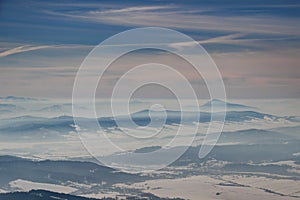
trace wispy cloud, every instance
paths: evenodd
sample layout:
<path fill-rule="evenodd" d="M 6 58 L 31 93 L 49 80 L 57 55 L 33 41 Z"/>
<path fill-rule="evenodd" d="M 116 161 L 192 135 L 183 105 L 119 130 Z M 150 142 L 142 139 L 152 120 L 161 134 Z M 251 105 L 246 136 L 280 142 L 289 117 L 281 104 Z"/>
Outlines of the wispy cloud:
<path fill-rule="evenodd" d="M 147 11 L 156 10 L 156 11 L 161 9 L 165 9 L 172 8 L 169 6 L 134 6 L 132 7 L 128 7 L 120 9 L 110 9 L 102 11 L 92 11 L 89 13 L 94 14 L 107 14 L 124 13 L 132 12 L 143 11 Z"/>
<path fill-rule="evenodd" d="M 231 34 L 223 36 L 211 38 L 205 40 L 197 41 L 200 44 L 219 43 L 220 44 L 232 44 L 234 40 L 235 39 L 239 37 L 243 36 L 246 34 L 242 34 L 238 33 L 240 34 Z M 168 46 L 170 46 L 177 49 L 182 49 L 180 48 L 188 47 L 192 46 L 196 44 L 195 42 L 179 42 L 177 43 L 173 43 Z"/>
<path fill-rule="evenodd" d="M 0 52 L 0 57 L 4 57 L 15 54 L 31 51 L 34 51 L 42 49 L 53 48 L 90 48 L 94 46 L 86 45 L 41 45 L 37 46 L 29 45 L 23 45 L 21 46 L 20 46 L 10 49 Z"/>
<path fill-rule="evenodd" d="M 179 50 L 190 47 L 198 43 L 202 45 L 207 44 L 228 44 L 243 45 L 254 46 L 258 47 L 259 46 L 263 46 L 262 41 L 266 41 L 270 40 L 273 41 L 277 40 L 297 39 L 297 37 L 288 37 L 266 38 L 261 39 L 253 38 L 249 39 L 241 37 L 245 37 L 248 34 L 237 33 L 233 34 L 230 34 L 216 37 L 212 37 L 207 39 L 201 40 L 194 42 L 188 42 L 164 43 L 150 43 L 147 45 L 165 45 Z M 9 49 L 5 48 L 1 49 L 5 51 L 0 52 L 0 58 L 16 54 L 32 51 L 37 51 L 43 49 L 73 49 L 78 48 L 76 49 L 84 48 L 93 49 L 97 45 L 65 44 L 59 45 L 23 45 Z M 124 43 L 120 44 L 102 45 L 104 46 L 109 47 L 113 47 L 120 46 L 118 47 L 131 46 L 143 46 L 146 44 L 137 43 L 139 44 L 131 43 Z"/>
<path fill-rule="evenodd" d="M 237 45 L 241 45 L 255 47 L 262 47 L 267 48 L 267 45 L 264 44 L 264 42 L 271 41 L 277 42 L 280 41 L 296 39 L 299 39 L 299 37 L 292 36 L 284 37 L 280 37 L 260 38 L 247 38 L 247 34 L 235 33 L 237 34 L 230 34 L 217 37 L 214 37 L 202 40 L 198 40 L 197 43 L 204 45 L 207 44 L 224 44 Z M 186 47 L 190 47 L 196 44 L 195 42 L 179 42 L 177 43 L 173 43 L 168 46 L 178 49 L 181 49 Z"/>
<path fill-rule="evenodd" d="M 63 16 L 79 20 L 85 20 L 107 24 L 111 24 L 125 26 L 157 26 L 198 31 L 208 30 L 211 31 L 229 32 L 250 33 L 269 34 L 292 35 L 300 35 L 299 20 L 294 18 L 264 15 L 245 15 L 241 16 L 229 15 L 210 15 L 204 12 L 206 10 L 189 9 L 185 11 L 181 8 L 173 6 L 144 6 L 142 7 L 125 7 L 120 9 L 116 9 L 99 11 L 91 9 L 86 11 L 66 12 L 52 11 L 51 13 L 55 15 Z"/>
<path fill-rule="evenodd" d="M 32 6 L 11 6 L 6 13 L 16 13 L 18 17 L 8 15 L 2 19 L 3 32 L 0 36 L 0 57 L 2 57 L 0 79 L 1 93 L 8 95 L 12 93 L 43 96 L 71 96 L 75 73 L 83 59 L 94 45 L 83 45 L 87 44 L 97 44 L 107 38 L 125 29 L 134 27 L 155 26 L 170 28 L 186 33 L 194 38 L 207 49 L 218 66 L 222 74 L 231 97 L 286 97 L 299 96 L 299 52 L 300 36 L 299 16 L 294 8 L 300 5 L 277 5 L 273 2 L 267 1 L 267 5 L 251 5 L 251 2 L 245 4 L 236 1 L 230 4 L 222 2 L 215 3 L 189 2 L 182 3 L 177 2 L 162 5 L 160 1 L 148 2 L 128 2 L 124 3 L 79 1 L 75 3 L 63 2 L 49 2 L 40 3 L 32 2 Z M 112 83 L 119 74 L 135 64 L 156 60 L 182 70 L 184 74 L 201 92 L 207 90 L 204 84 L 200 85 L 195 73 L 182 61 L 164 53 L 153 53 L 148 50 L 128 58 L 128 61 L 120 60 L 116 67 L 110 69 L 105 87 L 113 87 Z M 168 45 L 177 49 L 188 48 L 195 43 L 175 40 L 175 43 L 165 43 L 159 45 Z M 113 46 L 139 45 L 125 41 Z M 27 52 L 33 52 L 28 56 L 13 56 Z M 95 60 L 95 69 L 100 65 Z M 154 72 L 148 76 L 155 76 L 158 72 Z M 25 16 L 27 20 L 17 21 Z M 172 40 L 167 36 L 165 42 Z M 34 43 L 24 43 L 24 41 L 31 41 Z M 92 71 L 91 75 L 96 75 Z"/>
<path fill-rule="evenodd" d="M 14 54 L 30 51 L 34 51 L 35 50 L 48 48 L 51 46 L 36 46 L 24 45 L 22 46 L 21 46 L 11 49 L 1 52 L 0 53 L 0 57 L 3 57 L 8 56 Z"/>

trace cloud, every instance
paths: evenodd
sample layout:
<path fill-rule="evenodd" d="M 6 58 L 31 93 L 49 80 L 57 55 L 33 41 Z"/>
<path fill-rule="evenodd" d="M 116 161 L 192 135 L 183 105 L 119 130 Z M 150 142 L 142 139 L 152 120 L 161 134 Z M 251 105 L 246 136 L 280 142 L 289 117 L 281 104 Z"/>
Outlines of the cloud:
<path fill-rule="evenodd" d="M 106 10 L 99 11 L 92 8 L 90 10 L 74 11 L 52 11 L 51 14 L 59 16 L 62 16 L 80 20 L 96 22 L 107 24 L 126 26 L 156 26 L 198 31 L 207 31 L 232 32 L 245 33 L 247 34 L 252 33 L 267 34 L 290 35 L 298 36 L 300 33 L 299 22 L 297 18 L 275 16 L 263 15 L 264 14 L 258 15 L 210 15 L 205 12 L 205 9 L 199 9 L 190 8 L 185 11 L 182 7 L 170 6 L 144 6 L 142 7 L 126 7 L 118 9 Z"/>
<path fill-rule="evenodd" d="M 59 49 L 65 48 L 69 48 L 67 49 L 74 48 L 92 48 L 96 46 L 90 45 L 74 45 L 70 44 L 68 45 L 40 45 L 36 46 L 32 45 L 24 45 L 16 47 L 0 52 L 0 57 L 4 57 L 15 54 L 22 53 L 30 51 L 34 51 L 42 49 L 47 49 L 51 48 L 51 49 L 55 48 L 56 49 L 61 48 Z M 231 35 L 227 35 L 219 37 L 212 38 L 205 40 L 198 41 L 198 43 L 202 44 L 213 43 L 232 43 L 234 39 L 244 35 L 242 34 L 229 34 Z M 181 42 L 177 43 L 164 43 L 164 44 L 177 49 L 192 46 L 190 45 L 196 44 L 193 42 Z M 105 45 L 108 46 L 140 46 L 138 45 L 144 46 L 144 44 L 139 44 L 127 43 L 129 44 L 123 43 L 125 44 L 119 44 Z M 7 48 L 2 48 L 5 49 Z"/>
<path fill-rule="evenodd" d="M 231 35 L 227 35 L 218 37 L 211 38 L 204 40 L 196 41 L 200 44 L 218 43 L 221 44 L 230 44 L 234 43 L 234 39 L 235 39 L 239 37 L 246 35 L 244 34 L 229 34 Z M 195 42 L 180 42 L 176 43 L 173 43 L 168 46 L 178 49 L 180 49 L 185 47 L 189 47 L 192 46 L 196 44 Z"/>
<path fill-rule="evenodd" d="M 295 40 L 299 39 L 299 38 L 295 36 L 281 37 L 258 38 L 247 38 L 247 34 L 235 33 L 234 34 L 230 34 L 217 37 L 214 37 L 202 40 L 199 40 L 196 42 L 202 45 L 209 44 L 223 44 L 238 45 L 242 45 L 250 47 L 254 47 L 268 49 L 268 46 L 271 51 L 273 47 L 274 49 L 275 42 L 285 41 L 290 40 Z M 194 42 L 180 42 L 176 43 L 169 44 L 169 46 L 178 49 L 182 49 L 186 47 L 191 47 L 197 43 Z M 266 41 L 267 42 L 272 42 L 273 46 L 267 45 Z M 281 48 L 283 48 L 282 45 Z"/>
<path fill-rule="evenodd" d="M 1 52 L 0 53 L 0 57 L 3 57 L 8 56 L 14 54 L 30 51 L 34 51 L 35 50 L 48 48 L 51 46 L 36 46 L 24 45 L 22 46 L 21 46 L 11 49 Z"/>
<path fill-rule="evenodd" d="M 90 48 L 94 46 L 86 45 L 41 45 L 37 46 L 29 45 L 23 45 L 21 46 L 20 46 L 0 52 L 0 57 L 4 57 L 15 54 L 31 51 L 34 51 L 42 49 L 53 48 Z"/>
<path fill-rule="evenodd" d="M 261 39 L 257 38 L 253 38 L 249 39 L 245 38 L 242 39 L 240 38 L 248 35 L 240 33 L 236 33 L 234 34 L 230 34 L 196 41 L 198 43 L 202 45 L 205 44 L 234 44 L 238 45 L 259 46 L 263 46 L 262 41 L 276 41 L 293 39 L 297 39 L 297 37 L 287 37 L 265 38 Z M 83 48 L 87 48 L 91 49 L 97 46 L 95 45 L 70 44 L 63 44 L 59 45 L 40 45 L 36 46 L 32 45 L 23 45 L 9 49 L 5 48 L 0 48 L 5 51 L 0 52 L 0 57 L 4 57 L 15 54 L 22 53 L 30 51 L 36 51 L 42 49 L 68 49 Z M 179 42 L 175 43 L 159 43 L 159 45 L 166 45 L 176 49 L 181 49 L 195 45 L 195 42 Z M 144 44 L 123 43 L 121 44 L 102 45 L 107 47 L 112 46 L 120 46 L 118 47 L 127 46 L 144 46 Z M 6 46 L 12 46 L 8 43 L 2 45 Z M 158 45 L 154 43 L 149 43 L 149 45 Z"/>
<path fill-rule="evenodd" d="M 92 11 L 89 13 L 94 14 L 105 14 L 120 13 L 124 13 L 140 11 L 146 11 L 157 10 L 169 8 L 171 7 L 167 6 L 135 6 L 133 7 L 128 7 L 120 9 L 114 9 L 102 11 Z"/>

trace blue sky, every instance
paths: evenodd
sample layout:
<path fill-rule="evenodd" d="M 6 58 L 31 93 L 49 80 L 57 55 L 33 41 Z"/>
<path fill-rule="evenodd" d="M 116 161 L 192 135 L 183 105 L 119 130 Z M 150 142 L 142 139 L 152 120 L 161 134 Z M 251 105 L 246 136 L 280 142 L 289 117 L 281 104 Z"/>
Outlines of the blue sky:
<path fill-rule="evenodd" d="M 203 1 L 101 1 L 27 1 L 3 0 L 0 4 L 0 92 L 1 96 L 12 95 L 46 97 L 70 97 L 75 74 L 83 59 L 95 45 L 113 35 L 131 28 L 150 26 L 156 26 L 170 28 L 183 32 L 201 43 L 211 55 L 221 70 L 229 98 L 288 98 L 300 96 L 300 72 L 299 68 L 300 26 L 299 22 L 300 14 L 300 3 L 296 1 L 277 0 L 267 1 L 245 1 L 239 0 L 211 1 L 207 0 Z M 151 54 L 150 51 L 143 54 Z"/>

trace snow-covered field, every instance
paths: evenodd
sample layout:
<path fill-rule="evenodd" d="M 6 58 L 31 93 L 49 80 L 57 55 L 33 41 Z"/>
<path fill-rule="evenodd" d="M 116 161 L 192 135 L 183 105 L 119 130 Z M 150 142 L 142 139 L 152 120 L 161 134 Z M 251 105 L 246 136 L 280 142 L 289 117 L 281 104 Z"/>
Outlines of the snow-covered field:
<path fill-rule="evenodd" d="M 7 191 L 2 189 L 0 189 L 0 193 L 7 193 Z"/>
<path fill-rule="evenodd" d="M 10 187 L 14 188 L 18 191 L 29 191 L 35 189 L 41 189 L 56 192 L 66 193 L 70 193 L 75 191 L 78 189 L 67 186 L 57 185 L 56 184 L 40 183 L 34 182 L 20 179 L 16 179 L 18 180 L 12 181 L 9 183 Z"/>
<path fill-rule="evenodd" d="M 237 175 L 233 176 L 223 176 L 222 179 L 228 181 L 232 182 L 252 188 L 265 189 L 266 189 L 272 192 L 275 192 L 282 195 L 287 196 L 291 196 L 300 198 L 300 181 L 285 179 L 274 179 L 263 177 L 254 176 L 246 175 Z"/>
<path fill-rule="evenodd" d="M 253 176 L 241 176 L 238 175 L 234 176 L 225 176 L 220 179 L 207 176 L 193 176 L 188 178 L 174 179 L 163 179 L 147 181 L 130 185 L 120 184 L 115 185 L 116 187 L 127 188 L 137 188 L 141 189 L 145 192 L 149 192 L 161 197 L 180 197 L 185 199 L 198 200 L 230 199 L 249 200 L 253 199 L 274 200 L 282 200 L 297 199 L 297 195 L 300 199 L 300 181 L 270 179 Z M 269 192 L 268 190 L 279 193 L 277 194 Z"/>

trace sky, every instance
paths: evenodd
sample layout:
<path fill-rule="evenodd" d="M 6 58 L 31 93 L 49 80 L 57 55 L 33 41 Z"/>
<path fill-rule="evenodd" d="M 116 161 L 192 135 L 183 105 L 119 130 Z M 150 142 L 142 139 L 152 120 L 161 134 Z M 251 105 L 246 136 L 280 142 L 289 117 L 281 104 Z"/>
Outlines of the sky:
<path fill-rule="evenodd" d="M 62 98 L 71 98 L 75 75 L 83 60 L 94 47 L 106 39 L 120 32 L 133 28 L 153 26 L 158 27 L 170 28 L 188 35 L 201 44 L 211 56 L 221 72 L 226 89 L 228 98 L 300 98 L 300 22 L 300 2 L 285 0 L 256 0 L 250 1 L 238 0 L 164 1 L 79 1 L 33 1 L 1 0 L 0 8 L 0 96 L 12 95 L 16 96 Z M 126 65 L 137 63 L 150 57 L 188 71 L 186 64 L 166 53 L 159 53 L 151 51 L 142 51 L 115 63 L 114 69 L 120 73 Z M 191 73 L 187 72 L 187 77 L 200 94 L 205 94 L 205 84 Z M 163 97 L 159 90 L 155 90 L 157 97 Z M 155 71 L 149 74 L 155 76 Z M 208 95 L 198 95 L 203 98 Z"/>

